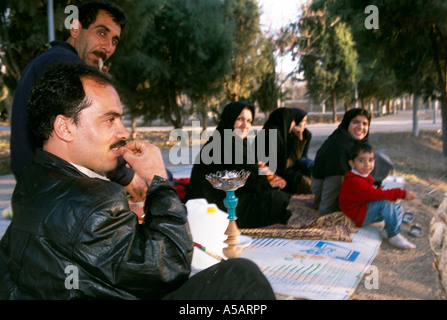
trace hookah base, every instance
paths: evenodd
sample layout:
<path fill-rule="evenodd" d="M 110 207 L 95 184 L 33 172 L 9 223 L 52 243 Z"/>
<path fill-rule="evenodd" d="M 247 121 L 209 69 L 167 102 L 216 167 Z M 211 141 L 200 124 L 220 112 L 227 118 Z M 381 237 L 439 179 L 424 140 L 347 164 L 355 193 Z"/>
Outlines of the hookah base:
<path fill-rule="evenodd" d="M 237 246 L 241 243 L 240 242 L 237 237 L 241 234 L 238 228 L 235 220 L 230 220 L 227 229 L 225 233 L 228 237 L 224 242 L 228 245 L 223 250 L 223 254 L 228 258 L 237 258 L 241 256 L 243 249 Z"/>

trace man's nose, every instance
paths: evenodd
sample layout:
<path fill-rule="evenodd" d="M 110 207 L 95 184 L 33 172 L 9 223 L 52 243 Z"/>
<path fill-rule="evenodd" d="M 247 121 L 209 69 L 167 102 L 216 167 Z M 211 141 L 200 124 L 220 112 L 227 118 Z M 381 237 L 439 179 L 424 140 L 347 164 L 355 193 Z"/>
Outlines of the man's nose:
<path fill-rule="evenodd" d="M 113 39 L 111 38 L 105 38 L 101 45 L 101 49 L 109 55 L 110 55 L 111 51 L 112 53 L 113 47 Z"/>
<path fill-rule="evenodd" d="M 122 139 L 125 140 L 129 139 L 130 135 L 130 133 L 127 129 L 122 122 L 121 120 L 119 126 L 119 127 L 117 131 L 116 136 L 118 139 Z"/>

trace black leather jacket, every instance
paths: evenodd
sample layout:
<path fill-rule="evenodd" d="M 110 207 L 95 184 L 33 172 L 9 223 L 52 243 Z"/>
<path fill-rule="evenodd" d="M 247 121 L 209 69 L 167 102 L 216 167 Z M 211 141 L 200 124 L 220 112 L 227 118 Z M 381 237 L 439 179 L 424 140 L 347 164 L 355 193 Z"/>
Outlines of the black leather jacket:
<path fill-rule="evenodd" d="M 65 161 L 45 151 L 38 150 L 34 161 L 17 184 L 12 197 L 13 219 L 0 244 L 0 299 L 158 299 L 177 288 L 186 281 L 190 273 L 193 245 L 188 226 L 186 209 L 180 201 L 170 183 L 156 176 L 149 188 L 145 205 L 145 222 L 138 225 L 137 216 L 129 209 L 126 191 L 116 183 L 87 177 Z"/>

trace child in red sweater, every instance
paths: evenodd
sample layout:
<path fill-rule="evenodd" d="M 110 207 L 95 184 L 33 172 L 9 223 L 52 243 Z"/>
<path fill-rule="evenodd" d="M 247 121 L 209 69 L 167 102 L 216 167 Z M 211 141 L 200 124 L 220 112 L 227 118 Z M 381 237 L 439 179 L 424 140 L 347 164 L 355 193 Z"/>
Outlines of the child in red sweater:
<path fill-rule="evenodd" d="M 352 147 L 349 163 L 352 169 L 346 173 L 340 190 L 339 201 L 339 206 L 342 212 L 352 220 L 353 220 L 358 227 L 366 226 L 372 223 L 385 221 L 385 230 L 389 243 L 394 246 L 403 249 L 411 249 L 417 246 L 410 242 L 400 234 L 403 211 L 400 203 L 394 202 L 399 199 L 404 199 L 410 201 L 416 199 L 416 193 L 398 188 L 385 190 L 374 186 L 374 180 L 370 174 L 374 168 L 375 161 L 373 148 L 368 143 L 357 143 Z"/>

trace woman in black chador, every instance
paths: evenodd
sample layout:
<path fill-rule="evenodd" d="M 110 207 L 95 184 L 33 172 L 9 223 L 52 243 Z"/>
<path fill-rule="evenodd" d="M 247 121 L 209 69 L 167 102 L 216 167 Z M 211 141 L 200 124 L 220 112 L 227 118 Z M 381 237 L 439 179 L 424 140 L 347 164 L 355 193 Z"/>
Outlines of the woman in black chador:
<path fill-rule="evenodd" d="M 235 194 L 239 199 L 236 211 L 238 228 L 254 228 L 279 223 L 286 224 L 291 215 L 287 207 L 290 199 L 290 195 L 272 187 L 264 174 L 260 175 L 258 166 L 251 148 L 247 144 L 247 136 L 252 124 L 255 112 L 253 106 L 243 102 L 237 101 L 225 106 L 221 119 L 214 133 L 202 148 L 199 154 L 199 161 L 196 160 L 192 170 L 190 183 L 186 187 L 186 193 L 184 201 L 197 198 L 205 198 L 210 203 L 215 203 L 222 211 L 227 211 L 222 201 L 226 195 L 224 191 L 215 189 L 204 177 L 208 174 L 226 170 L 245 170 L 251 172 L 244 186 L 236 190 Z"/>
<path fill-rule="evenodd" d="M 345 112 L 342 120 L 338 127 L 334 131 L 324 142 L 317 152 L 312 173 L 312 192 L 314 195 L 314 206 L 318 211 L 320 215 L 326 215 L 340 210 L 338 204 L 338 198 L 341 185 L 344 178 L 344 174 L 352 168 L 349 165 L 349 158 L 350 150 L 355 143 L 360 142 L 367 142 L 368 140 L 371 117 L 370 113 L 366 110 L 361 108 L 354 108 Z"/>
<path fill-rule="evenodd" d="M 306 128 L 307 124 L 307 112 L 297 108 L 278 108 L 271 113 L 263 128 L 266 136 L 265 142 L 266 154 L 271 158 L 276 154 L 276 167 L 271 163 L 267 163 L 270 169 L 286 181 L 286 185 L 283 191 L 293 194 L 311 194 L 310 187 L 311 182 L 310 178 L 313 165 L 313 161 L 307 158 L 310 142 L 312 138 L 311 132 Z M 276 130 L 276 138 L 275 140 L 270 130 Z M 273 150 L 269 150 L 269 146 L 273 146 Z M 272 143 L 271 139 L 274 139 L 274 143 Z"/>

